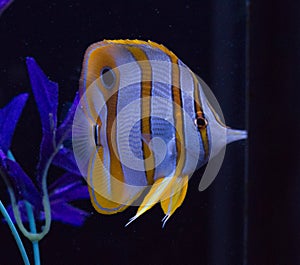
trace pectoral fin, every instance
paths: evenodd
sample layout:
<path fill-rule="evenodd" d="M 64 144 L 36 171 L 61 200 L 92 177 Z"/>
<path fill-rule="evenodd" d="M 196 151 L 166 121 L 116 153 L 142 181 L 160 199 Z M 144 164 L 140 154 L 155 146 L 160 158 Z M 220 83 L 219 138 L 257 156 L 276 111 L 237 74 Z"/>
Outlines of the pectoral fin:
<path fill-rule="evenodd" d="M 176 180 L 170 188 L 166 190 L 166 193 L 164 194 L 165 200 L 161 200 L 161 206 L 165 214 L 166 214 L 162 221 L 163 221 L 163 228 L 166 222 L 175 211 L 178 207 L 180 207 L 183 202 L 186 195 L 188 184 L 188 176 L 183 176 L 185 177 L 180 177 L 176 179 Z"/>
<path fill-rule="evenodd" d="M 101 146 L 96 152 L 90 161 L 89 166 L 89 172 L 87 180 L 91 201 L 94 208 L 100 213 L 109 215 L 124 211 L 135 200 L 143 193 L 144 187 L 128 185 L 114 177 L 112 177 L 108 171 L 104 166 L 102 162 L 104 158 L 104 152 Z"/>

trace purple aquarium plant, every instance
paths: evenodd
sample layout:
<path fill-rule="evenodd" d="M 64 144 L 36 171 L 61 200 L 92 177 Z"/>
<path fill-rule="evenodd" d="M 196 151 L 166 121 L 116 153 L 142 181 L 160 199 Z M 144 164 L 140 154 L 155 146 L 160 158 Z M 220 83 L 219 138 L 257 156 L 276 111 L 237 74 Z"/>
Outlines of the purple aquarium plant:
<path fill-rule="evenodd" d="M 12 0 L 0 0 L 0 17 L 1 15 L 9 5 L 14 1 Z"/>
<path fill-rule="evenodd" d="M 22 94 L 16 97 L 6 106 L 0 110 L 0 174 L 6 185 L 10 196 L 11 204 L 5 209 L 1 203 L 1 210 L 12 229 L 14 223 L 16 223 L 23 234 L 33 242 L 35 264 L 40 264 L 39 255 L 38 242 L 49 232 L 50 228 L 51 220 L 59 221 L 68 224 L 76 226 L 81 226 L 89 214 L 85 211 L 70 205 L 73 201 L 85 199 L 89 198 L 88 190 L 82 178 L 75 162 L 72 150 L 64 145 L 66 141 L 70 140 L 73 118 L 79 99 L 78 93 L 75 97 L 74 101 L 62 123 L 58 125 L 57 117 L 58 99 L 58 85 L 48 79 L 33 58 L 27 58 L 27 66 L 34 96 L 40 116 L 42 127 L 42 139 L 40 147 L 39 161 L 36 168 L 36 173 L 35 180 L 29 177 L 16 160 L 10 150 L 13 134 L 29 94 Z M 47 180 L 50 166 L 59 167 L 65 171 L 61 176 L 56 178 L 52 184 L 48 187 Z M 13 232 L 21 251 L 25 264 L 29 262 L 21 242 L 17 235 Z M 44 222 L 40 232 L 37 232 L 36 221 Z M 25 227 L 24 223 L 29 223 L 29 230 Z"/>

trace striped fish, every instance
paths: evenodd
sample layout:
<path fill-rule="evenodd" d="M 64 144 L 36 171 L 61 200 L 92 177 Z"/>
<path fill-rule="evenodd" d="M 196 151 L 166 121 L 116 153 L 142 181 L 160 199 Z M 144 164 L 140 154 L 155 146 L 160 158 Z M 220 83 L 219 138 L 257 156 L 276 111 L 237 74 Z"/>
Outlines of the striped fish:
<path fill-rule="evenodd" d="M 227 143 L 246 138 L 246 132 L 230 129 L 224 125 L 206 98 L 198 78 L 175 54 L 163 46 L 150 41 L 130 40 L 107 40 L 90 45 L 85 54 L 80 82 L 81 101 L 75 115 L 73 129 L 73 147 L 77 163 L 88 184 L 92 204 L 99 213 L 112 214 L 123 211 L 130 205 L 139 205 L 137 214 L 129 220 L 129 224 L 159 201 L 165 214 L 164 224 L 182 203 L 186 195 L 189 178 L 196 169 L 207 163 L 212 153 L 212 146 L 218 151 Z"/>

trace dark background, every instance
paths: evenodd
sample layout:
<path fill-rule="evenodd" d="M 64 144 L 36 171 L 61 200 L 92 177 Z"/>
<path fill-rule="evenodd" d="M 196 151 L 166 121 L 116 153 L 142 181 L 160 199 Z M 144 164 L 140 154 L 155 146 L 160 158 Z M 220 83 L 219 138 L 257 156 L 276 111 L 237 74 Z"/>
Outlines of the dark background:
<path fill-rule="evenodd" d="M 147 265 L 184 264 L 246 265 L 287 264 L 300 264 L 299 250 L 300 194 L 298 138 L 299 134 L 299 87 L 300 27 L 298 19 L 299 5 L 292 2 L 288 5 L 258 1 L 249 2 L 240 0 L 184 1 L 144 1 L 140 2 L 114 1 L 15 1 L 0 18 L 0 106 L 4 106 L 14 95 L 28 91 L 31 95 L 17 128 L 13 143 L 12 150 L 19 162 L 28 174 L 34 175 L 41 135 L 39 118 L 30 88 L 25 62 L 26 55 L 34 57 L 50 79 L 60 84 L 60 106 L 72 100 L 77 89 L 83 55 L 89 44 L 105 39 L 149 39 L 163 44 L 171 50 L 209 85 L 221 105 L 227 124 L 235 128 L 249 128 L 249 148 L 244 141 L 228 145 L 223 166 L 213 184 L 203 192 L 198 191 L 201 169 L 192 177 L 185 201 L 162 230 L 160 221 L 163 216 L 159 204 L 126 228 L 124 226 L 137 209 L 132 207 L 122 213 L 111 216 L 99 215 L 86 201 L 85 208 L 94 213 L 81 228 L 76 228 L 53 222 L 50 233 L 40 242 L 42 264 L 143 264 Z M 22 264 L 17 247 L 6 225 L 0 223 L 0 264 Z M 4 185 L 0 183 L 2 201 L 8 203 Z M 31 247 L 25 238 L 27 250 Z"/>
<path fill-rule="evenodd" d="M 299 150 L 300 122 L 299 94 L 300 72 L 300 21 L 299 17 L 300 1 L 271 1 L 266 1 L 252 4 L 252 13 L 250 17 L 250 83 L 249 87 L 250 97 L 250 106 L 249 173 L 249 264 L 300 264 L 300 254 L 299 250 L 300 240 L 300 154 Z"/>

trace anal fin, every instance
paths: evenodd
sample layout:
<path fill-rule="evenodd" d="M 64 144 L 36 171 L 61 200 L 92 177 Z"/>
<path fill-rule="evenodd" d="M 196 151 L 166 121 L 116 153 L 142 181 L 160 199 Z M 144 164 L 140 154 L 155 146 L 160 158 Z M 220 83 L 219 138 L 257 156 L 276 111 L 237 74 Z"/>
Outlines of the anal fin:
<path fill-rule="evenodd" d="M 162 221 L 163 221 L 163 228 L 166 222 L 175 211 L 178 207 L 180 207 L 183 202 L 186 195 L 188 184 L 188 176 L 184 176 L 176 179 L 176 180 L 169 189 L 167 189 L 165 195 L 164 193 L 164 198 L 167 198 L 166 199 L 161 200 L 161 206 L 165 214 L 165 216 Z"/>
<path fill-rule="evenodd" d="M 132 222 L 152 207 L 161 200 L 162 196 L 163 198 L 166 191 L 166 190 L 170 189 L 170 188 L 174 182 L 175 177 L 164 177 L 166 178 L 161 178 L 156 180 L 152 186 L 150 190 L 145 197 L 138 210 L 135 216 L 131 218 L 127 224 L 125 226 L 129 225 Z"/>

